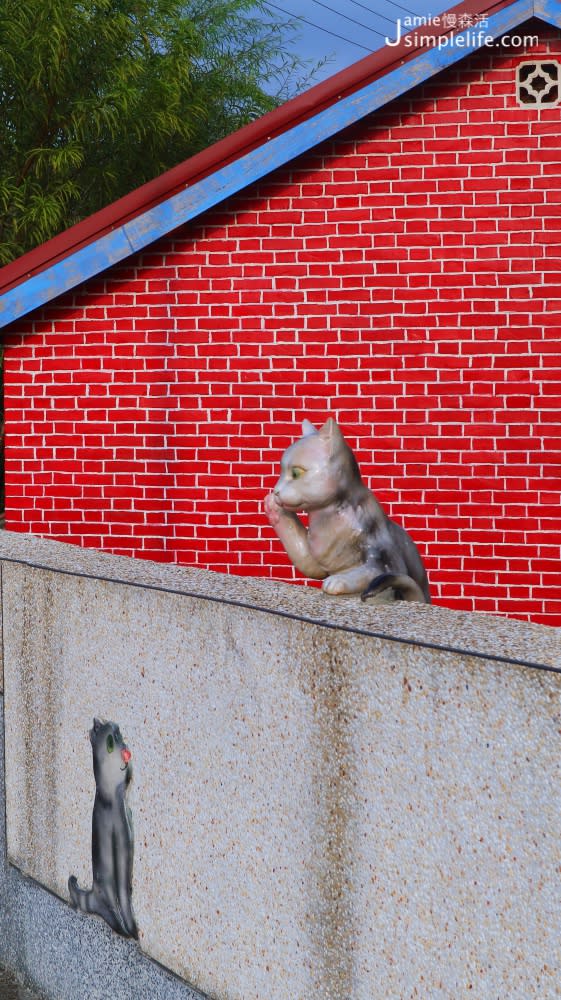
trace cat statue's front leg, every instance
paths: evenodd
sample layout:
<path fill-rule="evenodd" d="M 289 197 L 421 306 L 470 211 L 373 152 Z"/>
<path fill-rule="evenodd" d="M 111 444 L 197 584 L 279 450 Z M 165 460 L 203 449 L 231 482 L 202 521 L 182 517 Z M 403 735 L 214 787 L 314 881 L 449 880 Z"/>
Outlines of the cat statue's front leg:
<path fill-rule="evenodd" d="M 343 571 L 330 575 L 323 581 L 322 590 L 326 593 L 332 595 L 340 595 L 359 594 L 363 592 L 371 582 L 373 577 L 373 571 L 367 564 L 362 564 Z"/>
<path fill-rule="evenodd" d="M 307 531 L 295 512 L 284 509 L 274 492 L 265 497 L 264 505 L 266 515 L 294 566 L 303 574 L 313 579 L 323 580 L 328 575 L 324 567 L 320 565 L 310 552 Z"/>

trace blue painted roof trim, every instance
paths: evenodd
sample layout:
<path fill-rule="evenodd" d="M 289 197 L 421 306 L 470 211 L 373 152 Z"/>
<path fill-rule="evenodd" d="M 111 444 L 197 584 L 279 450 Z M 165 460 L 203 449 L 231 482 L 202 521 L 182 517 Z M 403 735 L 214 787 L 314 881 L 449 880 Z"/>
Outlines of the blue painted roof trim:
<path fill-rule="evenodd" d="M 561 9 L 557 0 L 535 0 L 534 5 L 534 15 L 539 18 L 556 27 L 561 28 Z"/>
<path fill-rule="evenodd" d="M 0 328 L 75 287 L 135 253 L 234 194 L 398 97 L 417 85 L 483 47 L 485 35 L 495 39 L 512 30 L 534 15 L 555 26 L 561 26 L 561 14 L 557 0 L 517 0 L 488 19 L 482 30 L 471 28 L 454 36 L 454 43 L 433 47 L 354 93 L 262 145 L 109 233 L 5 293 L 0 300 Z"/>

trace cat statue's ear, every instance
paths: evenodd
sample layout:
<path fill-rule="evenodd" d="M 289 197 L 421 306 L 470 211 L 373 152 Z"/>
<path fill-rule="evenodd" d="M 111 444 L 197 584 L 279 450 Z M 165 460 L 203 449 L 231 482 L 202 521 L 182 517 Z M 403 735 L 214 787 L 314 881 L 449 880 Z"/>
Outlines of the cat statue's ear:
<path fill-rule="evenodd" d="M 333 418 L 329 418 L 319 431 L 320 438 L 326 442 L 329 448 L 330 454 L 334 454 L 345 440 L 338 425 Z"/>
<path fill-rule="evenodd" d="M 98 718 L 94 717 L 93 722 L 93 731 L 96 732 L 103 726 L 103 722 Z"/>
<path fill-rule="evenodd" d="M 305 437 L 318 433 L 317 428 L 308 420 L 304 418 L 302 425 L 302 429 L 303 437 Z"/>

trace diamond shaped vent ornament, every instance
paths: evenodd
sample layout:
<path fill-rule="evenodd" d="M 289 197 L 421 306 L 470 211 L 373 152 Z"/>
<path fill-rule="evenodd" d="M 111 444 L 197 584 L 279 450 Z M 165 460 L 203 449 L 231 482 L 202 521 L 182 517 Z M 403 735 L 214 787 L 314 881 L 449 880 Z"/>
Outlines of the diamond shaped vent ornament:
<path fill-rule="evenodd" d="M 561 66 L 558 62 L 552 60 L 525 62 L 520 64 L 517 69 L 517 99 L 519 104 L 526 107 L 533 107 L 556 106 L 560 100 Z"/>

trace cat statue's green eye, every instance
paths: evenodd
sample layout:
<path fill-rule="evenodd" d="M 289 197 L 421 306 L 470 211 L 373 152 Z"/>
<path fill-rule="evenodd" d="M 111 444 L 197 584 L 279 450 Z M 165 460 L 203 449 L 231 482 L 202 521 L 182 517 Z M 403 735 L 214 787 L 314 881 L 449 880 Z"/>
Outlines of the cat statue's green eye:
<path fill-rule="evenodd" d="M 291 475 L 292 479 L 298 479 L 302 475 L 304 470 L 298 467 L 293 467 L 291 470 Z"/>
<path fill-rule="evenodd" d="M 110 733 L 107 737 L 106 744 L 107 752 L 111 754 L 114 750 L 115 746 L 114 738 Z"/>

